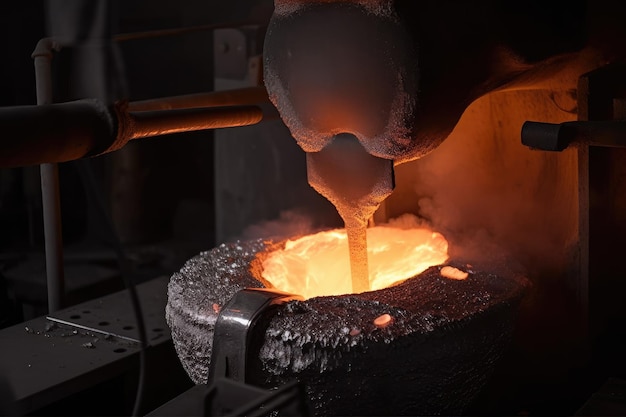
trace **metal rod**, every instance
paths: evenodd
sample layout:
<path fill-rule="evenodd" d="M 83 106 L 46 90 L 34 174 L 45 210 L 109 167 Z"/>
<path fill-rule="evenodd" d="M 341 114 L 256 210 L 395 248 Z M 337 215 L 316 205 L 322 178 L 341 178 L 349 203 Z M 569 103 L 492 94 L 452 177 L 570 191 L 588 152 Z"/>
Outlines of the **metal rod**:
<path fill-rule="evenodd" d="M 54 162 L 64 162 L 111 152 L 120 149 L 131 139 L 181 132 L 241 126 L 257 123 L 267 116 L 257 106 L 219 107 L 168 110 L 144 112 L 129 112 L 126 103 L 119 103 L 108 107 L 94 98 L 72 102 L 34 106 L 23 106 L 0 108 L 0 167 L 12 167 Z"/>
<path fill-rule="evenodd" d="M 559 124 L 545 123 L 528 121 L 523 124 L 521 133 L 522 139 L 522 144 L 531 148 L 548 151 L 562 151 L 568 147 L 574 145 L 600 146 L 607 147 L 626 147 L 626 121 L 583 121 L 567 122 Z"/>
<path fill-rule="evenodd" d="M 176 109 L 226 106 L 249 105 L 264 103 L 269 103 L 268 93 L 264 87 L 248 87 L 248 88 L 184 95 L 130 102 L 127 109 L 132 112 L 137 111 L 167 110 Z"/>
<path fill-rule="evenodd" d="M 0 108 L 0 167 L 24 166 L 44 163 L 69 161 L 88 156 L 92 156 L 106 150 L 115 140 L 117 133 L 117 122 L 114 111 L 97 100 L 90 99 L 64 103 L 30 106 L 20 106 Z"/>
<path fill-rule="evenodd" d="M 63 256 L 62 222 L 61 217 L 58 165 L 55 163 L 50 164 L 42 164 L 40 168 L 42 195 L 45 248 L 47 283 L 48 305 L 49 313 L 59 310 L 63 307 L 65 292 L 65 286 Z"/>
<path fill-rule="evenodd" d="M 42 164 L 40 169 L 42 193 L 43 214 L 46 260 L 48 311 L 53 312 L 62 308 L 65 294 L 62 230 L 59 187 L 58 168 L 57 164 Z M 43 105 L 52 103 L 52 93 L 50 64 L 54 50 L 58 50 L 60 46 L 50 39 L 42 39 L 38 43 L 32 55 L 35 67 L 37 104 Z"/>
<path fill-rule="evenodd" d="M 241 106 L 239 107 L 226 107 L 157 111 L 135 112 L 128 114 L 130 121 L 130 129 L 127 134 L 128 140 L 174 133 L 230 127 L 244 126 L 257 123 L 262 120 L 263 114 L 260 108 L 253 106 Z"/>
<path fill-rule="evenodd" d="M 169 36 L 180 35 L 191 33 L 220 29 L 258 25 L 262 24 L 258 21 L 249 20 L 251 21 L 232 22 L 228 23 L 201 25 L 191 27 L 157 30 L 123 34 L 119 34 L 113 37 L 113 41 L 120 42 Z"/>

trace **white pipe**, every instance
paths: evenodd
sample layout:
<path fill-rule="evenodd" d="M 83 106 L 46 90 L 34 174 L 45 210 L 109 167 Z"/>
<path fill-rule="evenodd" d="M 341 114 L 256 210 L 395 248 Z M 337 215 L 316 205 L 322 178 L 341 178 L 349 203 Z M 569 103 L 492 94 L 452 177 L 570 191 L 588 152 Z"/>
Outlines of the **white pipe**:
<path fill-rule="evenodd" d="M 62 308 L 65 289 L 63 259 L 63 247 L 58 168 L 57 164 L 53 163 L 41 164 L 40 170 L 42 193 L 43 214 L 46 262 L 48 305 L 48 311 L 53 312 Z M 60 50 L 60 45 L 52 39 L 44 38 L 39 41 L 32 55 L 35 67 L 37 105 L 43 105 L 52 103 L 51 64 L 53 52 Z"/>

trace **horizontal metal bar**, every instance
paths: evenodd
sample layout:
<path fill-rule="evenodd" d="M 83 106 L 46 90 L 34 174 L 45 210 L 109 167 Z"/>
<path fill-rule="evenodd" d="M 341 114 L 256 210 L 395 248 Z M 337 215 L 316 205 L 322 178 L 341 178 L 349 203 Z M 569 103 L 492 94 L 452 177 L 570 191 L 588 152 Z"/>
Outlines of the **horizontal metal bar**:
<path fill-rule="evenodd" d="M 521 133 L 522 144 L 531 148 L 546 151 L 561 151 L 569 147 L 578 145 L 612 147 L 626 147 L 626 121 L 585 121 L 567 122 L 559 124 L 545 123 L 528 121 L 524 123 Z"/>
<path fill-rule="evenodd" d="M 122 42 L 135 40 L 148 39 L 160 37 L 176 36 L 205 31 L 210 31 L 218 29 L 222 29 L 249 26 L 257 26 L 263 23 L 258 21 L 248 20 L 249 21 L 229 22 L 225 23 L 201 25 L 189 27 L 165 29 L 139 32 L 120 34 L 114 36 L 113 40 L 117 42 Z"/>
<path fill-rule="evenodd" d="M 263 103 L 269 103 L 268 93 L 264 87 L 250 87 L 246 88 L 192 94 L 159 98 L 130 102 L 127 109 L 132 112 L 137 111 L 166 110 L 188 108 L 215 107 L 243 105 L 251 105 Z"/>
<path fill-rule="evenodd" d="M 237 106 L 130 112 L 127 103 L 121 102 L 109 107 L 96 100 L 89 99 L 65 103 L 33 106 L 0 107 L 0 168 L 68 161 L 115 151 L 126 145 L 130 140 L 173 133 L 242 126 L 258 123 L 264 118 L 263 111 L 258 106 Z"/>
<path fill-rule="evenodd" d="M 261 109 L 255 106 L 239 106 L 237 107 L 220 107 L 151 111 L 135 112 L 129 113 L 130 121 L 130 128 L 128 134 L 129 140 L 175 133 L 222 128 L 243 126 L 255 124 L 261 121 L 264 115 Z"/>

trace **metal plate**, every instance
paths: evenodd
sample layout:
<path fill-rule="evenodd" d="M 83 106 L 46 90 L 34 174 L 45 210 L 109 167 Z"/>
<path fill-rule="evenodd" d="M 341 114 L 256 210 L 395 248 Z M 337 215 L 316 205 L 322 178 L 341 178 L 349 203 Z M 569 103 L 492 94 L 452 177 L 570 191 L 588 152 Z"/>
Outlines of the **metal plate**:
<path fill-rule="evenodd" d="M 50 316 L 54 321 L 41 317 L 0 331 L 0 387 L 9 393 L 3 393 L 3 400 L 15 405 L 11 412 L 17 414 L 31 413 L 54 402 L 84 390 L 136 366 L 136 354 L 141 350 L 128 294 L 123 291 L 57 312 Z M 147 325 L 149 343 L 154 346 L 171 341 L 164 317 L 168 277 L 162 277 L 136 286 Z M 119 332 L 121 337 L 111 336 Z"/>
<path fill-rule="evenodd" d="M 126 291 L 124 291 L 87 302 L 50 314 L 47 318 L 56 323 L 68 325 L 81 329 L 115 337 L 133 342 L 139 343 L 140 339 L 129 295 Z M 149 344 L 158 343 L 160 339 L 170 339 L 169 329 L 165 320 L 165 306 L 167 302 L 167 289 L 168 277 L 161 277 L 145 283 L 141 285 L 140 301 L 144 317 Z"/>

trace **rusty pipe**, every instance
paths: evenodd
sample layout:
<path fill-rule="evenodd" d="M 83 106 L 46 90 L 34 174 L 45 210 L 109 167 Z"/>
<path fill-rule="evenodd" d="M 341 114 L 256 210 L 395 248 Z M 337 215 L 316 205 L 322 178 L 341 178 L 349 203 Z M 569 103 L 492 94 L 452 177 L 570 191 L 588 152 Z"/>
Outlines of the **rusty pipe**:
<path fill-rule="evenodd" d="M 124 129 L 130 129 L 121 136 L 130 140 L 167 134 L 191 131 L 203 130 L 250 125 L 259 122 L 262 118 L 262 111 L 256 106 L 238 106 L 236 107 L 222 107 L 200 108 L 134 112 L 124 112 L 120 114 L 119 120 L 123 120 Z"/>
<path fill-rule="evenodd" d="M 0 108 L 0 167 L 12 167 L 54 162 L 63 162 L 102 154 L 118 150 L 131 140 L 179 132 L 192 131 L 251 125 L 259 122 L 264 117 L 261 109 L 255 106 L 220 107 L 144 112 L 130 112 L 128 103 L 120 102 L 108 107 L 98 100 L 87 99 L 64 103 L 35 106 L 23 106 Z"/>
<path fill-rule="evenodd" d="M 128 106 L 129 111 L 171 110 L 172 109 L 193 108 L 227 106 L 246 105 L 264 103 L 269 103 L 268 93 L 264 87 L 248 87 L 245 88 L 213 92 L 184 95 L 130 102 Z"/>

